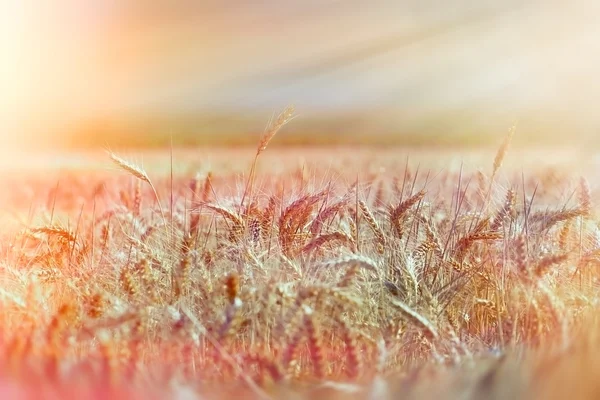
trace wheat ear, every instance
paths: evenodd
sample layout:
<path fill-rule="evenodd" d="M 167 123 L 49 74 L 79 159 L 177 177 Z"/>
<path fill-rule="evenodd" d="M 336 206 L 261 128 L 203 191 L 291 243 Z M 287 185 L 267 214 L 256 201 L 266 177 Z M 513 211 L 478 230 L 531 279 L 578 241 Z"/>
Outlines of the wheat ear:
<path fill-rule="evenodd" d="M 113 153 L 109 151 L 107 151 L 112 161 L 119 167 L 129 173 L 133 176 L 145 182 L 150 186 L 153 191 L 160 210 L 161 216 L 166 227 L 167 225 L 165 215 L 157 192 L 154 186 L 146 172 L 140 167 L 130 162 L 129 162 Z"/>
<path fill-rule="evenodd" d="M 492 181 L 502 164 L 507 152 L 513 137 L 516 130 L 516 125 L 513 125 L 509 131 L 497 153 L 494 160 L 492 176 Z"/>
<path fill-rule="evenodd" d="M 252 184 L 254 177 L 257 161 L 260 154 L 265 150 L 272 139 L 280 129 L 294 118 L 294 106 L 288 106 L 279 115 L 275 122 L 269 124 L 258 145 L 257 149 L 250 171 L 248 179 L 240 205 L 240 209 L 242 209 L 246 197 L 248 196 L 252 189 Z"/>

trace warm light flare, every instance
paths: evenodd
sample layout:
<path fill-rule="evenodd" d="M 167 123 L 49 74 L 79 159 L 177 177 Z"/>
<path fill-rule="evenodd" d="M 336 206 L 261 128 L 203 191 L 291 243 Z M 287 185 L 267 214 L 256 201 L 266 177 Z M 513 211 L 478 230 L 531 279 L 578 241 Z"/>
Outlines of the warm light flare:
<path fill-rule="evenodd" d="M 148 121 L 167 120 L 155 130 L 203 132 L 192 117 L 218 112 L 229 114 L 255 112 L 257 119 L 294 102 L 308 122 L 312 115 L 329 115 L 328 125 L 336 118 L 332 111 L 359 115 L 369 133 L 410 133 L 439 135 L 443 132 L 502 132 L 517 119 L 524 135 L 538 131 L 548 136 L 574 135 L 582 139 L 595 139 L 600 123 L 596 107 L 600 100 L 600 88 L 594 76 L 600 68 L 600 29 L 596 22 L 600 13 L 597 2 L 586 0 L 570 2 L 483 4 L 471 8 L 470 2 L 457 0 L 446 7 L 413 7 L 407 2 L 375 2 L 366 13 L 358 3 L 322 2 L 250 5 L 240 2 L 234 8 L 213 3 L 182 2 L 178 4 L 99 0 L 94 2 L 9 0 L 0 6 L 2 39 L 0 71 L 3 143 L 56 146 L 74 135 L 96 145 L 103 143 L 102 134 L 127 138 L 146 134 Z M 227 128 L 241 133 L 261 128 L 257 126 Z"/>

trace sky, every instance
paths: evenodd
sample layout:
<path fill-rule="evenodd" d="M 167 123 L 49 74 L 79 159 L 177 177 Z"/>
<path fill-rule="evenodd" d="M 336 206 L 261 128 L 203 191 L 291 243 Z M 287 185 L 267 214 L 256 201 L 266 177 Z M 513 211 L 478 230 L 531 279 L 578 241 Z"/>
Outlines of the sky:
<path fill-rule="evenodd" d="M 88 120 L 103 121 L 222 112 L 274 112 L 292 103 L 306 116 L 340 112 L 372 112 L 377 118 L 410 119 L 417 124 L 437 120 L 438 116 L 468 110 L 478 122 L 502 116 L 502 121 L 530 117 L 545 121 L 544 126 L 553 125 L 571 129 L 570 135 L 596 136 L 600 127 L 600 84 L 596 76 L 600 66 L 600 3 L 593 0 L 558 1 L 478 0 L 421 1 L 417 0 L 378 1 L 334 0 L 277 1 L 107 0 L 5 0 L 0 3 L 0 98 L 2 138 L 6 144 L 23 136 L 54 138 Z"/>

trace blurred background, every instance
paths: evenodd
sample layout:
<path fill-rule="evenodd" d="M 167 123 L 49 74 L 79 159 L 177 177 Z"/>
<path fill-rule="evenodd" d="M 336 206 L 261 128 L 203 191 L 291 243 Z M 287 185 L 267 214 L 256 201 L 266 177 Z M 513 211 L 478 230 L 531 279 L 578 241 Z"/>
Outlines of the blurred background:
<path fill-rule="evenodd" d="M 6 0 L 0 3 L 0 122 L 2 146 L 73 148 L 108 146 L 115 147 L 165 146 L 172 138 L 174 145 L 254 145 L 271 116 L 290 104 L 295 104 L 298 116 L 272 144 L 359 144 L 439 146 L 497 145 L 513 123 L 518 122 L 516 141 L 532 145 L 588 146 L 600 143 L 600 24 L 600 2 L 594 0 L 500 1 L 490 0 L 466 1 L 396 0 L 392 1 L 318 0 L 225 1 L 162 0 Z"/>

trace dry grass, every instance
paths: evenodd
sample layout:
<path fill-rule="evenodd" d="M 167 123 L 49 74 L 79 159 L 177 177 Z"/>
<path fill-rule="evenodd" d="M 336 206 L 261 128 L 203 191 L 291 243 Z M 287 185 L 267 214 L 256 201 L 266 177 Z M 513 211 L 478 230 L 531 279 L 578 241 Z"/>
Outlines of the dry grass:
<path fill-rule="evenodd" d="M 489 177 L 479 170 L 446 168 L 440 171 L 404 166 L 380 172 L 372 159 L 353 159 L 365 171 L 359 179 L 345 179 L 344 165 L 309 165 L 311 173 L 287 164 L 287 174 L 259 173 L 260 157 L 277 131 L 292 117 L 287 109 L 264 134 L 246 180 L 213 172 L 175 180 L 151 180 L 149 172 L 111 153 L 112 160 L 132 178 L 113 180 L 90 194 L 94 208 L 66 209 L 50 197 L 21 230 L 4 231 L 1 256 L 3 284 L 0 299 L 1 376 L 13 398 L 42 393 L 49 398 L 65 396 L 151 398 L 371 398 L 563 398 L 596 398 L 600 393 L 594 375 L 599 338 L 597 268 L 600 263 L 600 234 L 592 184 L 575 176 L 551 177 L 537 171 L 527 180 L 503 166 L 512 131 L 494 159 L 489 156 Z M 64 215 L 75 216 L 75 224 L 57 224 Z"/>

